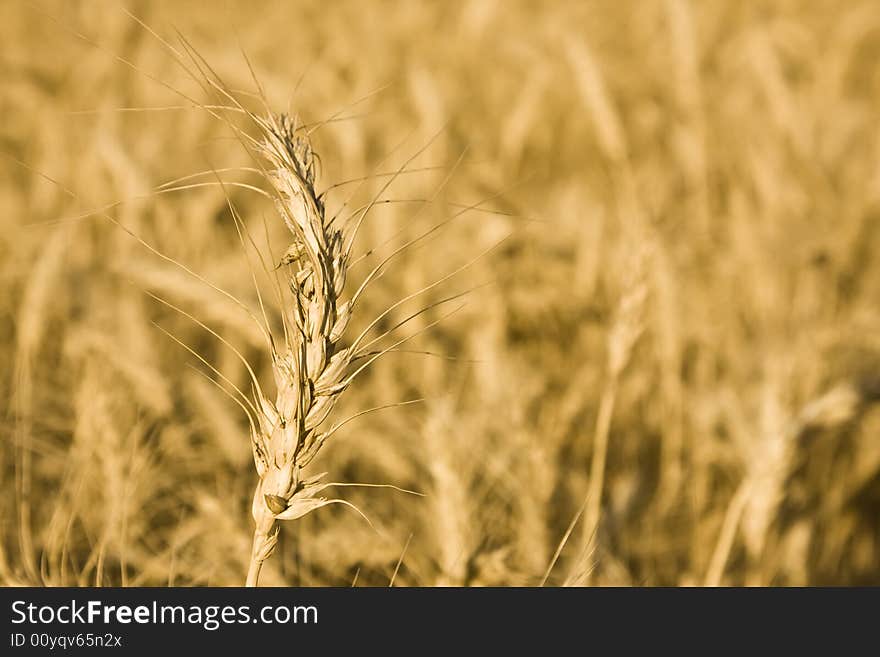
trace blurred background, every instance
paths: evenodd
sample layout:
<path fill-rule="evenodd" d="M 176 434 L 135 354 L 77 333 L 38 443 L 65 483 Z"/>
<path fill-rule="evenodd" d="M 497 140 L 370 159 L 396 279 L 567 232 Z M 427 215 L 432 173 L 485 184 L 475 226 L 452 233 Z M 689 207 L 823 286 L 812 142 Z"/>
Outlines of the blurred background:
<path fill-rule="evenodd" d="M 311 122 L 329 213 L 381 198 L 364 225 L 350 286 L 399 245 L 437 226 L 429 238 L 402 252 L 369 290 L 354 322 L 362 327 L 396 300 L 462 268 L 382 322 L 381 346 L 416 332 L 406 352 L 384 356 L 346 392 L 334 418 L 414 398 L 425 401 L 363 415 L 342 428 L 311 468 L 334 481 L 389 484 L 423 493 L 421 497 L 381 488 L 338 489 L 370 518 L 375 530 L 349 509 L 332 505 L 284 526 L 278 551 L 264 566 L 263 585 L 731 585 L 880 584 L 880 203 L 880 15 L 873 0 L 550 2 L 4 2 L 0 8 L 2 174 L 0 183 L 0 583 L 7 585 L 238 585 L 245 579 L 252 532 L 250 505 L 256 479 L 245 417 L 206 365 L 162 332 L 169 331 L 238 385 L 247 386 L 247 372 L 232 351 L 193 321 L 151 297 L 155 295 L 189 312 L 243 352 L 272 389 L 269 362 L 257 326 L 234 303 L 175 264 L 174 260 L 258 310 L 251 272 L 268 284 L 253 253 L 247 259 L 213 168 L 223 180 L 264 187 L 228 122 L 248 128 L 236 115 L 210 110 L 182 37 L 241 98 L 260 108 L 251 66 L 271 109 Z M 270 203 L 244 186 L 225 188 L 262 252 L 276 261 L 288 241 Z M 464 307 L 443 303 L 397 329 L 395 324 L 423 306 L 467 290 Z"/>

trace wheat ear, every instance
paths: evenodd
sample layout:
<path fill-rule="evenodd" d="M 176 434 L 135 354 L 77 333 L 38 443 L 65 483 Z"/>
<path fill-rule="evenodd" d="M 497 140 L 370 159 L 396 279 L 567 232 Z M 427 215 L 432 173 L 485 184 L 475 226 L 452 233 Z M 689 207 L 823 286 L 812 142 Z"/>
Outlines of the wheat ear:
<path fill-rule="evenodd" d="M 273 404 L 257 389 L 259 420 L 252 428 L 253 452 L 259 479 L 252 503 L 255 531 L 246 585 L 256 587 L 262 563 L 270 556 L 277 542 L 279 520 L 296 519 L 323 505 L 346 502 L 317 496 L 328 485 L 320 475 L 304 478 L 301 471 L 314 457 L 331 431 L 318 430 L 330 413 L 338 397 L 350 382 L 347 371 L 357 346 L 339 348 L 338 342 L 350 319 L 351 303 L 341 301 L 350 248 L 346 248 L 344 230 L 326 219 L 322 200 L 315 190 L 315 159 L 308 138 L 287 115 L 256 120 L 263 134 L 261 153 L 270 165 L 267 176 L 276 193 L 276 206 L 293 239 L 282 260 L 292 300 L 284 310 L 287 339 L 283 348 L 272 347 L 276 397 Z"/>

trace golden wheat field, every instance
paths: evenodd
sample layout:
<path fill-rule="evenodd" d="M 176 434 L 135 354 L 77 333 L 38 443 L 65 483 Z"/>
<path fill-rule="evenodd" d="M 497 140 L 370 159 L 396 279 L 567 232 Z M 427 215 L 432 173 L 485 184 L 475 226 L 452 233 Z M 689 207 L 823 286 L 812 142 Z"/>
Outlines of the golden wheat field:
<path fill-rule="evenodd" d="M 0 7 L 2 81 L 0 209 L 0 585 L 221 585 L 308 586 L 880 585 L 880 11 L 874 0 L 720 0 L 365 2 L 4 2 Z"/>

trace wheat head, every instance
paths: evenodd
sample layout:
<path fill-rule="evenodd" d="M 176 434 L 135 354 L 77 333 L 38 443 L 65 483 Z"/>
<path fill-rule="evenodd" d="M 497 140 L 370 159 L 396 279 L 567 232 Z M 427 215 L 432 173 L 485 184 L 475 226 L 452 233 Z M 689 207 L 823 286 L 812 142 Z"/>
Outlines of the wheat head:
<path fill-rule="evenodd" d="M 307 135 L 286 114 L 257 120 L 262 133 L 261 152 L 270 166 L 266 176 L 276 193 L 276 207 L 293 238 L 281 261 L 291 295 L 289 307 L 283 309 L 287 336 L 283 349 L 272 345 L 273 368 L 276 391 L 274 403 L 257 390 L 259 422 L 252 427 L 253 456 L 259 478 L 252 504 L 255 531 L 247 585 L 256 586 L 262 562 L 270 556 L 277 542 L 279 520 L 292 520 L 326 504 L 345 502 L 317 496 L 331 484 L 322 481 L 323 475 L 304 477 L 302 473 L 334 429 L 322 432 L 318 429 L 329 415 L 340 393 L 348 386 L 347 371 L 358 345 L 340 348 L 338 343 L 350 319 L 351 303 L 341 301 L 350 250 L 345 229 L 325 217 L 324 203 L 315 189 L 316 161 Z"/>

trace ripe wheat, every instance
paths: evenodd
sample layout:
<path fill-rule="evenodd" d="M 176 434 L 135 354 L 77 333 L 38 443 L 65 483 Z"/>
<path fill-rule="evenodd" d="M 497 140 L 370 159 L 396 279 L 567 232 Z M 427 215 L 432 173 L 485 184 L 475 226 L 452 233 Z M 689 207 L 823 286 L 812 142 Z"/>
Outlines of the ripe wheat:
<path fill-rule="evenodd" d="M 317 495 L 331 484 L 322 481 L 323 475 L 304 477 L 302 472 L 335 429 L 319 430 L 353 376 L 347 372 L 357 350 L 357 341 L 347 348 L 340 348 L 339 341 L 350 319 L 352 303 L 341 300 L 356 225 L 339 227 L 325 216 L 324 204 L 315 189 L 315 160 L 308 137 L 285 115 L 257 121 L 263 133 L 262 154 L 272 167 L 267 177 L 277 194 L 277 208 L 293 239 L 282 260 L 292 300 L 284 310 L 286 343 L 281 351 L 272 345 L 273 368 L 276 390 L 274 403 L 257 390 L 259 419 L 252 427 L 253 456 L 259 477 L 252 504 L 255 529 L 247 586 L 256 586 L 262 564 L 271 554 L 277 542 L 279 520 L 294 520 L 323 505 L 346 502 Z"/>

